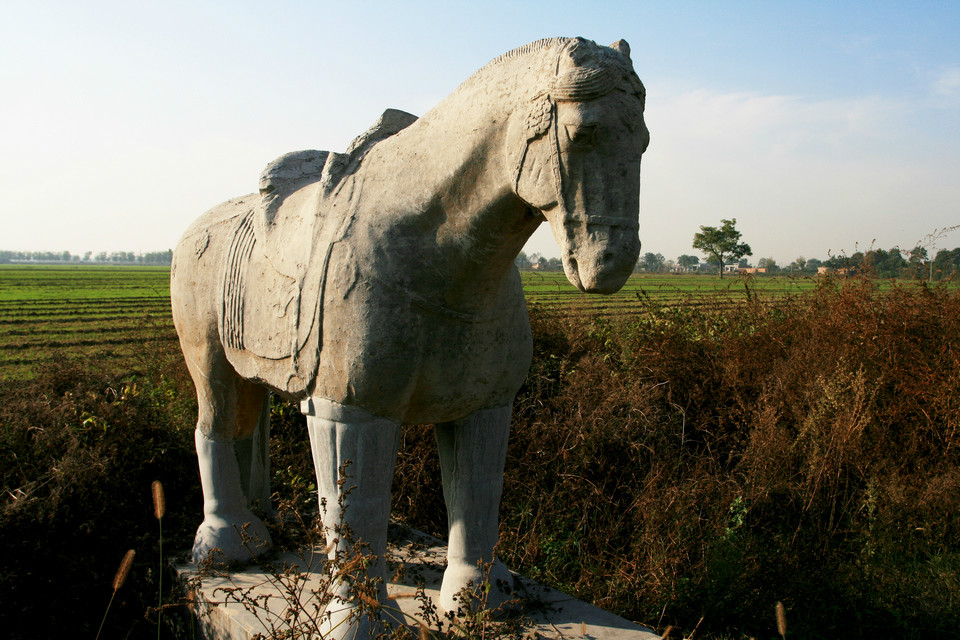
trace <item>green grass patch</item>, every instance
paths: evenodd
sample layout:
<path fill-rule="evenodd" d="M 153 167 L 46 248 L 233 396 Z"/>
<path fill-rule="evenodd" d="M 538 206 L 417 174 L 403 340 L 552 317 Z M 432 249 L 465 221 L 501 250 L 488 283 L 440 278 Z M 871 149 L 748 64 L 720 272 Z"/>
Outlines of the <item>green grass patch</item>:
<path fill-rule="evenodd" d="M 70 300 L 85 299 L 145 297 L 150 298 L 169 298 L 169 266 L 123 266 L 0 265 L 0 301 Z"/>
<path fill-rule="evenodd" d="M 116 266 L 0 265 L 0 379 L 21 380 L 32 378 L 40 365 L 56 359 L 98 359 L 112 362 L 135 357 L 145 345 L 176 340 L 170 312 L 168 267 Z"/>

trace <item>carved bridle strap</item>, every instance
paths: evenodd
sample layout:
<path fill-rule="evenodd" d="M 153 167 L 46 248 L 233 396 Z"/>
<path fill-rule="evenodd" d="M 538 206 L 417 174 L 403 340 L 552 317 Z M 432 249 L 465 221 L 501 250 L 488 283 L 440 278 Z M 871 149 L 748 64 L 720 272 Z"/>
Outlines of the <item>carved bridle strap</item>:
<path fill-rule="evenodd" d="M 639 221 L 637 220 L 609 216 L 588 214 L 578 216 L 574 216 L 567 212 L 564 219 L 565 224 L 570 223 L 593 225 L 599 225 L 637 230 L 639 229 Z"/>
<path fill-rule="evenodd" d="M 548 134 L 558 206 L 563 216 L 564 224 L 573 223 L 601 225 L 634 229 L 639 229 L 639 221 L 600 215 L 577 215 L 567 211 L 564 196 L 563 174 L 560 161 L 559 126 L 555 104 L 560 101 L 584 101 L 599 98 L 613 91 L 623 82 L 625 74 L 629 83 L 633 85 L 630 70 L 623 68 L 612 60 L 602 60 L 599 66 L 579 67 L 560 73 L 560 59 L 567 51 L 568 47 L 562 47 L 558 53 L 555 75 L 548 89 L 534 96 L 525 123 L 525 145 L 518 155 L 514 171 L 514 191 L 518 193 L 524 164 L 533 141 Z"/>

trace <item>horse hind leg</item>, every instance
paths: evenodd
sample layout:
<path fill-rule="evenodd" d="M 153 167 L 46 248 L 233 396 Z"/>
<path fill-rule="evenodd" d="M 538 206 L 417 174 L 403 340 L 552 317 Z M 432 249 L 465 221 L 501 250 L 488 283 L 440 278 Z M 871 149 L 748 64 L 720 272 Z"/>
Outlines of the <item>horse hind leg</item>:
<path fill-rule="evenodd" d="M 206 558 L 213 552 L 216 559 L 227 563 L 246 562 L 268 550 L 272 540 L 263 522 L 251 509 L 251 503 L 269 510 L 269 490 L 264 451 L 267 434 L 263 428 L 265 408 L 269 402 L 266 390 L 237 376 L 220 352 L 203 359 L 206 367 L 188 359 L 188 366 L 197 388 L 199 412 L 195 438 L 204 502 L 204 519 L 195 536 L 192 557 L 196 563 Z"/>

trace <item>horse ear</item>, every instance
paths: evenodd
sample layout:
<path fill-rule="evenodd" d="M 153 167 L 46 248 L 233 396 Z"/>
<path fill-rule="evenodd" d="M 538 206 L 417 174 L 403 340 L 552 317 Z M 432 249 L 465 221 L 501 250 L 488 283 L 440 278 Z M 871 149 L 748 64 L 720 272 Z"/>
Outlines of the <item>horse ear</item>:
<path fill-rule="evenodd" d="M 626 40 L 621 39 L 608 46 L 612 49 L 617 51 L 629 60 L 630 60 L 630 47 Z"/>

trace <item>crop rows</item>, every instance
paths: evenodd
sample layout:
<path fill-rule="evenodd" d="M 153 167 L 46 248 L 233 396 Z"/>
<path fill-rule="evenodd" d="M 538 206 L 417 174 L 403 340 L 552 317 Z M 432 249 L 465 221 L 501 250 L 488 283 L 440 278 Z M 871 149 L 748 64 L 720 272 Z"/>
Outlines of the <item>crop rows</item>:
<path fill-rule="evenodd" d="M 714 277 L 667 275 L 663 276 L 633 275 L 619 292 L 611 295 L 593 295 L 582 293 L 569 284 L 562 273 L 523 272 L 523 283 L 529 306 L 552 316 L 567 316 L 589 314 L 598 317 L 627 316 L 646 312 L 650 304 L 720 312 L 730 309 L 751 296 L 771 305 L 786 296 L 807 291 L 816 286 L 815 280 L 785 278 L 758 280 L 731 278 L 720 280 Z"/>
<path fill-rule="evenodd" d="M 141 355 L 152 344 L 172 343 L 176 338 L 170 315 L 169 269 L 152 267 L 48 267 L 0 266 L 0 379 L 31 377 L 36 367 L 52 360 L 66 357 L 91 358 L 107 362 Z M 632 276 L 620 292 L 609 296 L 584 294 L 573 287 L 561 272 L 523 272 L 523 282 L 529 308 L 557 317 L 588 314 L 595 317 L 611 317 L 645 313 L 651 303 L 717 311 L 729 309 L 754 294 L 767 301 L 814 287 L 812 280 L 775 279 L 748 281 L 732 278 L 723 280 L 694 276 Z"/>
<path fill-rule="evenodd" d="M 0 380 L 32 377 L 38 366 L 62 359 L 89 358 L 108 365 L 142 356 L 155 345 L 176 340 L 170 313 L 169 290 L 169 269 L 152 267 L 2 266 L 0 270 Z"/>

